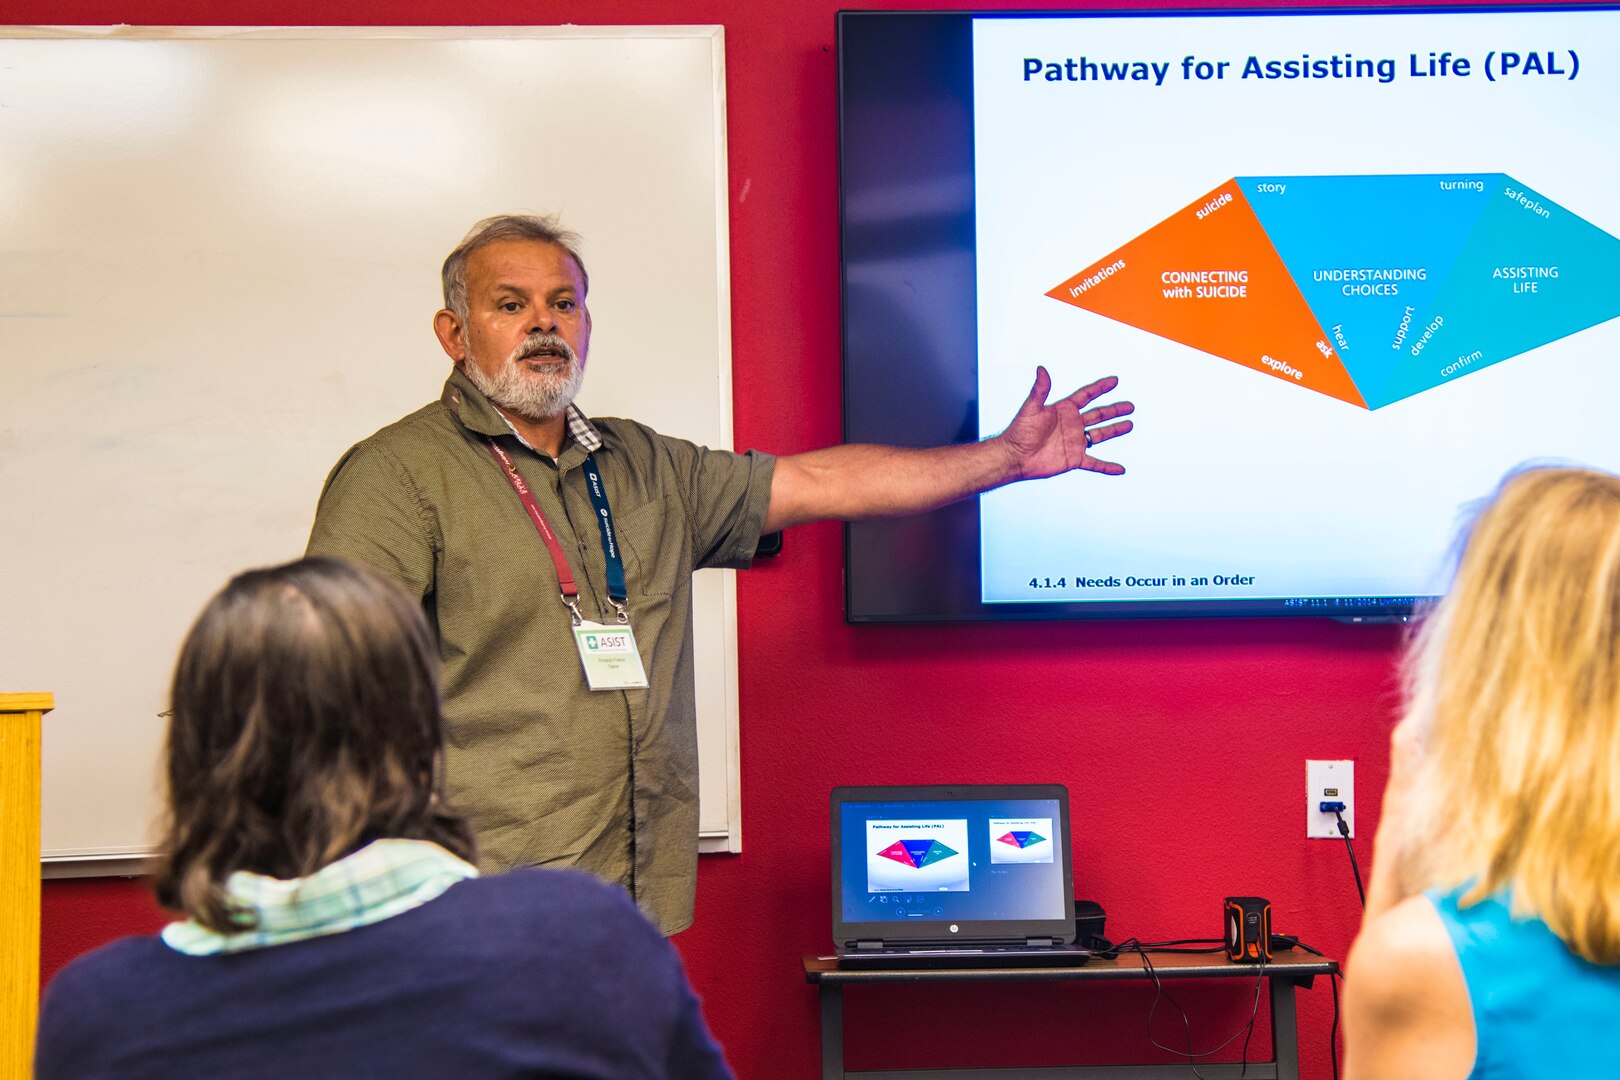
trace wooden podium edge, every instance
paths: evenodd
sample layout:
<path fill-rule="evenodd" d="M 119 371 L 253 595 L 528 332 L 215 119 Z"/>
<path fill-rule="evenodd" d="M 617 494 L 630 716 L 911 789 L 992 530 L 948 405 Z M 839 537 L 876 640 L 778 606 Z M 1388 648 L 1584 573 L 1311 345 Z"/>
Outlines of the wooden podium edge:
<path fill-rule="evenodd" d="M 31 1074 L 39 992 L 41 804 L 40 753 L 42 716 L 54 708 L 54 696 L 49 693 L 0 693 L 0 910 L 9 913 L 0 923 L 0 1080 L 26 1080 Z"/>

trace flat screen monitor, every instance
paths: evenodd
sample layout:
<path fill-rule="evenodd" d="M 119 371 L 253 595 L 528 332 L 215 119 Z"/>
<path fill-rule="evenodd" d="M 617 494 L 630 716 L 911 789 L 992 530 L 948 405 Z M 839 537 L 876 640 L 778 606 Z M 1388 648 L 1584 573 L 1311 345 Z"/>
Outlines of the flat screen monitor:
<path fill-rule="evenodd" d="M 893 945 L 910 941 L 1021 941 L 1039 936 L 1070 943 L 1075 938 L 1069 793 L 1062 785 L 943 785 L 922 787 L 838 787 L 830 795 L 834 941 L 845 946 L 863 938 Z"/>
<path fill-rule="evenodd" d="M 981 439 L 1004 429 L 1044 364 L 1061 394 L 1108 373 L 1121 378 L 1113 398 L 1135 402 L 1137 431 L 1096 451 L 1127 468 L 1120 478 L 1083 472 L 1008 486 L 919 518 L 849 525 L 846 543 L 846 614 L 850 622 L 1243 615 L 1400 619 L 1444 588 L 1448 550 L 1469 508 L 1526 461 L 1620 468 L 1620 9 L 1548 8 L 993 13 L 841 12 L 838 23 L 845 439 L 919 446 Z"/>

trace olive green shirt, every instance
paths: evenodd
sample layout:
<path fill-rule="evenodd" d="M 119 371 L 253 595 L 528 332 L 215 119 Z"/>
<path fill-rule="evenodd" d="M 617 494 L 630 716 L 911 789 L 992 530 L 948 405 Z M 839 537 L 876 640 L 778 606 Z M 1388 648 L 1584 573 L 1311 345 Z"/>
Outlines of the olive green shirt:
<path fill-rule="evenodd" d="M 348 558 L 380 570 L 421 599 L 440 639 L 447 734 L 446 781 L 451 804 L 472 819 L 486 870 L 533 865 L 577 867 L 624 886 L 667 935 L 692 923 L 698 827 L 698 772 L 691 576 L 700 567 L 745 567 L 754 555 L 769 500 L 774 457 L 711 450 L 618 418 L 589 421 L 570 408 L 570 433 L 557 460 L 528 448 L 458 369 L 447 380 L 442 398 L 358 443 L 335 465 L 322 491 L 308 553 Z M 625 566 L 629 615 L 650 687 L 636 690 L 588 691 L 551 556 L 487 446 L 485 436 L 494 436 L 514 460 L 572 564 L 583 617 L 611 624 L 603 544 L 581 466 L 594 444 Z"/>

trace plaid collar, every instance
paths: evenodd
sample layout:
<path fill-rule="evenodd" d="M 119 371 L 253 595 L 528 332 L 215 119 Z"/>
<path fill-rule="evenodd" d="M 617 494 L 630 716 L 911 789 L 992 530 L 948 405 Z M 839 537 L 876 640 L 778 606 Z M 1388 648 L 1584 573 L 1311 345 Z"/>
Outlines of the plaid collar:
<path fill-rule="evenodd" d="M 569 431 L 575 441 L 581 445 L 587 453 L 593 453 L 604 445 L 601 436 L 589 419 L 574 405 L 570 403 L 565 413 Z"/>
<path fill-rule="evenodd" d="M 589 419 L 573 404 L 568 404 L 565 413 L 569 435 L 587 454 L 592 453 L 601 448 L 603 441 L 598 431 Z M 503 414 L 501 418 L 513 435 L 525 446 L 532 450 L 535 450 Z"/>
<path fill-rule="evenodd" d="M 244 871 L 234 872 L 225 883 L 229 903 L 256 919 L 255 927 L 224 935 L 189 919 L 171 923 L 160 932 L 163 941 L 178 952 L 200 956 L 241 951 L 337 933 L 378 922 L 433 900 L 459 881 L 479 876 L 477 869 L 429 840 L 380 839 L 308 876 L 284 880 Z"/>

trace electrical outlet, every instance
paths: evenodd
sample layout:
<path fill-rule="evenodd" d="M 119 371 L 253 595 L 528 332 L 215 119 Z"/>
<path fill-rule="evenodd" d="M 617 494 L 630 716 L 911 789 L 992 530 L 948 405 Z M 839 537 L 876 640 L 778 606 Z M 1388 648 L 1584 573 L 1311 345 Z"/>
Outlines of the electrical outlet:
<path fill-rule="evenodd" d="M 1353 771 L 1353 760 L 1306 760 L 1307 802 L 1307 838 L 1340 839 L 1335 813 L 1321 811 L 1320 806 L 1323 801 L 1338 801 L 1344 804 L 1342 815 L 1352 838 L 1355 834 Z"/>

